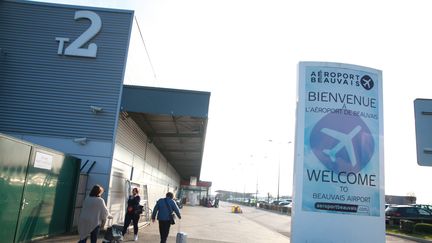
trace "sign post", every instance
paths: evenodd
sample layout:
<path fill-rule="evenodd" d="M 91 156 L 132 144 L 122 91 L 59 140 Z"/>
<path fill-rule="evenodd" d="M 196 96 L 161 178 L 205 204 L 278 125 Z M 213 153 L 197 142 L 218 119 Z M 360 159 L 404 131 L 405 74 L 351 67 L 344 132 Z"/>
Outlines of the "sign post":
<path fill-rule="evenodd" d="M 319 243 L 328 242 L 385 242 L 384 203 L 383 140 L 382 105 L 382 74 L 379 70 L 347 64 L 315 62 L 300 62 L 299 67 L 299 82 L 296 131 L 296 153 L 294 169 L 294 201 L 292 217 L 292 242 L 315 242 Z"/>

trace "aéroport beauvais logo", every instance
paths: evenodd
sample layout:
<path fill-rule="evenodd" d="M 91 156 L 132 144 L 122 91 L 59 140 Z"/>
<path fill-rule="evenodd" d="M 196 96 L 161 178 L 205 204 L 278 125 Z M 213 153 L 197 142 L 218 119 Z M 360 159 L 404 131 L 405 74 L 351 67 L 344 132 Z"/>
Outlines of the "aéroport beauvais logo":
<path fill-rule="evenodd" d="M 346 72 L 342 72 L 324 71 L 321 70 L 317 71 L 311 71 L 309 79 L 311 83 L 324 84 L 331 84 L 346 85 L 358 87 L 362 87 L 366 90 L 371 90 L 374 86 L 374 82 L 372 78 L 368 75 L 364 75 L 356 74 Z"/>
<path fill-rule="evenodd" d="M 374 86 L 374 82 L 370 76 L 366 75 L 364 75 L 360 80 L 361 85 L 367 90 L 371 90 Z"/>
<path fill-rule="evenodd" d="M 314 127 L 311 132 L 310 139 L 310 143 L 312 151 L 323 165 L 328 169 L 337 173 L 342 172 L 351 172 L 356 173 L 362 170 L 370 161 L 374 153 L 374 140 L 370 130 L 360 116 L 348 116 L 338 113 L 329 113 L 320 120 Z"/>

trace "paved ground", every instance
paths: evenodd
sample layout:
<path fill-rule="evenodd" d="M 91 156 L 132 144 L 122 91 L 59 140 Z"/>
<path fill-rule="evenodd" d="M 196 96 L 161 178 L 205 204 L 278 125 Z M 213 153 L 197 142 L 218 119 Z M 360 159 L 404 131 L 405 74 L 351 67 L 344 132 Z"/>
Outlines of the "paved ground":
<path fill-rule="evenodd" d="M 289 238 L 257 222 L 258 213 L 246 213 L 253 211 L 267 213 L 260 210 L 248 210 L 244 207 L 245 213 L 239 214 L 231 213 L 231 205 L 226 203 L 221 203 L 219 208 L 189 207 L 183 207 L 182 211 L 183 219 L 171 228 L 170 239 L 168 243 L 175 242 L 175 235 L 178 231 L 182 231 L 188 233 L 188 242 L 237 242 L 266 243 L 271 242 L 290 243 Z M 158 229 L 157 224 L 152 224 L 144 229 L 144 243 L 147 237 L 158 236 Z M 279 217 L 289 219 L 290 217 L 283 215 L 272 214 L 272 217 Z M 132 238 L 130 235 L 127 239 Z"/>
<path fill-rule="evenodd" d="M 218 208 L 191 207 L 185 206 L 182 210 L 183 219 L 171 228 L 170 236 L 167 243 L 175 243 L 175 236 L 178 231 L 182 231 L 188 234 L 188 243 L 245 243 L 289 243 L 291 217 L 284 215 L 253 208 L 247 207 L 242 207 L 244 214 L 237 214 L 231 213 L 231 204 L 221 202 L 220 207 Z M 158 226 L 156 223 L 140 229 L 138 242 L 155 243 L 159 242 Z M 74 242 L 78 242 L 78 236 L 74 234 L 36 241 L 40 243 Z M 386 243 L 406 243 L 419 242 L 392 236 L 386 236 Z M 130 233 L 125 236 L 124 242 L 133 242 L 133 234 Z"/>

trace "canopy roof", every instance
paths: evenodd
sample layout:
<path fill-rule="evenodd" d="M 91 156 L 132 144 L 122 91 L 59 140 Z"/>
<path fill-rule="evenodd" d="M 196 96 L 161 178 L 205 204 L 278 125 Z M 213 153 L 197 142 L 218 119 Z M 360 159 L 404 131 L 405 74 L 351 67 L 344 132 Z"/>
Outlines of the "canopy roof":
<path fill-rule="evenodd" d="M 182 179 L 188 179 L 192 176 L 199 178 L 201 169 L 208 116 L 208 112 L 210 93 L 206 92 L 138 86 L 124 85 L 123 89 L 121 109 L 129 115 L 148 137 L 150 142 L 154 144 L 167 160 L 176 170 Z"/>

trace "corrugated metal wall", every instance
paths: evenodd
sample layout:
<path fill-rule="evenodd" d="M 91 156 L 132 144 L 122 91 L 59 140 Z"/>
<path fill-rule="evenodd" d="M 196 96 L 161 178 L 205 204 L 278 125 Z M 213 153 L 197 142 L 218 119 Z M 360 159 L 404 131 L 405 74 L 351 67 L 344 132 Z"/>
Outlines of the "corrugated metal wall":
<path fill-rule="evenodd" d="M 131 24 L 133 13 L 117 13 L 110 11 L 94 10 L 100 17 L 102 21 L 102 30 L 90 41 L 98 45 L 97 58 L 92 58 L 58 55 L 59 42 L 54 39 L 58 37 L 67 37 L 73 41 L 89 27 L 90 21 L 86 19 L 74 20 L 75 11 L 82 8 L 68 7 L 62 7 L 61 11 L 57 5 L 0 1 L 0 68 L 1 72 L 0 81 L 0 131 L 13 133 L 28 134 L 37 134 L 60 137 L 85 137 L 98 140 L 113 140 L 122 86 L 124 68 L 129 40 L 130 28 L 124 27 Z M 91 111 L 90 106 L 97 106 L 103 108 L 103 112 L 96 114 Z"/>
<path fill-rule="evenodd" d="M 146 135 L 131 118 L 127 118 L 123 114 L 119 120 L 114 155 L 110 193 L 110 200 L 109 205 L 111 212 L 117 212 L 119 209 L 122 213 L 124 209 L 124 193 L 122 193 L 122 186 L 127 179 L 129 180 L 133 169 L 133 174 L 132 181 L 142 185 L 147 185 L 148 191 L 149 205 L 152 208 L 159 197 L 164 197 L 166 192 L 169 190 L 175 193 L 175 189 L 179 190 L 180 176 L 175 170 L 166 160 L 153 144 L 148 143 Z M 120 213 L 119 217 L 123 217 Z"/>
<path fill-rule="evenodd" d="M 89 173 L 87 189 L 97 183 L 108 189 L 111 174 L 116 174 L 120 171 L 111 171 L 114 142 L 117 126 L 123 80 L 133 16 L 133 11 L 94 8 L 25 1 L 0 1 L 0 131 L 81 158 L 82 162 L 89 161 L 83 171 Z M 97 55 L 91 57 L 80 55 L 65 55 L 65 50 L 88 30 L 95 23 L 90 16 L 98 16 L 101 21 L 101 29 L 81 46 L 86 49 L 90 43 L 97 45 Z M 56 38 L 70 38 L 61 50 L 60 43 Z M 92 112 L 91 106 L 102 108 L 102 112 Z M 77 12 L 85 13 L 85 17 L 75 19 Z M 88 138 L 87 142 L 79 143 L 75 138 Z M 110 194 L 109 190 L 104 197 Z"/>

